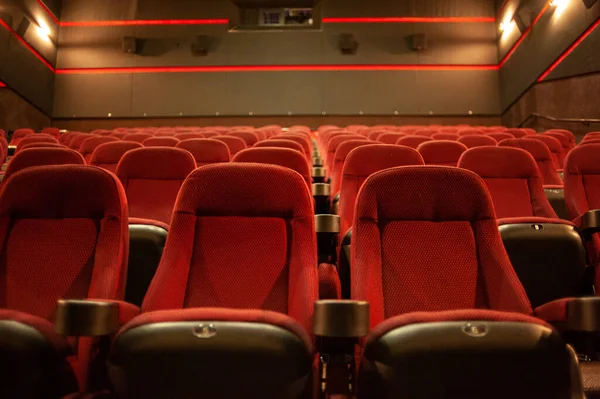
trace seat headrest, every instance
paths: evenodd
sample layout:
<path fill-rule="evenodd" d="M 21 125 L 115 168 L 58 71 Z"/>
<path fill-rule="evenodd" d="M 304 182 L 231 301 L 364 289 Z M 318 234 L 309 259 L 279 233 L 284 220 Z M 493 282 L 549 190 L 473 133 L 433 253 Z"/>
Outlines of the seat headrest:
<path fill-rule="evenodd" d="M 489 193 L 483 180 L 473 172 L 457 168 L 438 166 L 408 166 L 392 168 L 378 172 L 369 177 L 361 188 L 356 206 L 356 218 L 369 218 L 380 222 L 388 220 L 427 221 L 468 221 L 472 222 L 480 220 L 495 219 L 495 213 Z"/>
<path fill-rule="evenodd" d="M 275 147 L 286 148 L 294 150 L 299 152 L 305 154 L 304 147 L 300 144 L 292 140 L 287 140 L 283 138 L 277 139 L 272 139 L 263 141 L 256 144 L 255 147 L 259 148 L 264 147 Z"/>
<path fill-rule="evenodd" d="M 463 154 L 459 160 L 458 167 L 469 170 L 484 178 L 519 178 L 523 179 L 536 178 L 540 177 L 538 168 L 533 156 L 523 149 L 511 147 L 479 147 L 470 149 Z"/>
<path fill-rule="evenodd" d="M 24 169 L 37 166 L 54 165 L 66 165 L 70 164 L 77 165 L 85 165 L 85 160 L 81 154 L 73 150 L 66 148 L 48 148 L 41 147 L 37 148 L 32 148 L 24 149 L 14 156 L 13 160 L 9 164 L 5 173 L 4 180 L 5 181 L 14 174 Z"/>
<path fill-rule="evenodd" d="M 233 158 L 233 162 L 257 163 L 264 164 L 277 165 L 291 169 L 299 173 L 303 178 L 308 186 L 311 184 L 311 180 L 310 171 L 306 159 L 300 151 L 287 148 L 268 147 L 260 148 L 253 147 L 255 148 L 246 149 L 241 151 Z"/>
<path fill-rule="evenodd" d="M 152 147 L 161 146 L 172 147 L 176 146 L 179 142 L 180 141 L 178 138 L 167 136 L 164 136 L 160 137 L 152 137 L 145 139 L 141 144 L 147 147 Z"/>
<path fill-rule="evenodd" d="M 117 141 L 99 145 L 94 151 L 90 160 L 90 164 L 107 164 L 118 163 L 125 152 L 144 147 L 139 142 L 125 141 Z"/>
<path fill-rule="evenodd" d="M 537 140 L 526 138 L 517 138 L 513 139 L 509 139 L 503 140 L 498 143 L 498 146 L 503 147 L 511 147 L 520 148 L 530 153 L 536 161 L 542 162 L 543 161 L 552 161 L 552 156 L 549 148 L 544 142 Z"/>
<path fill-rule="evenodd" d="M 437 140 L 435 141 L 428 141 L 419 145 L 417 149 L 422 156 L 425 162 L 436 163 L 456 162 L 459 158 L 467 149 L 465 145 L 456 141 L 442 140 Z"/>
<path fill-rule="evenodd" d="M 100 168 L 80 165 L 53 165 L 31 167 L 16 173 L 3 183 L 0 198 L 0 217 L 19 218 L 91 218 L 95 219 L 127 217 L 125 193 L 122 186 L 114 175 Z"/>
<path fill-rule="evenodd" d="M 567 156 L 565 163 L 565 173 L 573 175 L 600 174 L 600 164 L 599 160 L 600 148 L 600 144 L 590 143 L 591 144 L 581 145 L 571 150 Z"/>
<path fill-rule="evenodd" d="M 231 158 L 229 147 L 224 143 L 218 140 L 210 139 L 189 139 L 177 143 L 176 147 L 190 152 L 198 163 L 229 162 Z"/>
<path fill-rule="evenodd" d="M 345 161 L 350 152 L 356 148 L 368 145 L 378 145 L 374 143 L 367 140 L 350 140 L 342 143 L 338 146 L 335 152 L 335 161 Z"/>
<path fill-rule="evenodd" d="M 91 153 L 96 148 L 100 145 L 106 143 L 119 141 L 119 139 L 115 137 L 111 136 L 96 136 L 94 137 L 90 137 L 83 141 L 80 147 L 80 153 Z"/>
<path fill-rule="evenodd" d="M 305 182 L 300 174 L 292 170 L 280 166 L 250 163 L 222 163 L 203 166 L 195 170 L 183 183 L 174 209 L 174 213 L 183 213 L 201 216 L 252 216 L 287 218 L 313 218 L 313 208 L 311 195 Z"/>
<path fill-rule="evenodd" d="M 117 167 L 116 174 L 122 179 L 144 179 L 167 180 L 183 180 L 190 172 L 196 168 L 196 163 L 191 153 L 183 149 L 170 147 L 145 147 L 128 151 L 122 157 Z"/>
<path fill-rule="evenodd" d="M 378 171 L 388 168 L 407 165 L 425 165 L 422 156 L 414 149 L 407 147 L 393 145 L 377 144 L 372 144 L 353 149 L 346 158 L 343 171 L 343 176 L 351 176 L 366 177 Z"/>

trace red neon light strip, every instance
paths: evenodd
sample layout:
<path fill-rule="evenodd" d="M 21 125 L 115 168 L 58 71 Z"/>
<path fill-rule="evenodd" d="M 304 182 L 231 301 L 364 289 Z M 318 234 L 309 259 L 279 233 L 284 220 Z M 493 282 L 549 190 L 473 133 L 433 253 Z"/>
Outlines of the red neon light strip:
<path fill-rule="evenodd" d="M 111 74 L 134 73 L 174 73 L 197 72 L 275 72 L 298 71 L 412 71 L 416 70 L 425 71 L 467 71 L 498 70 L 498 65 L 399 65 L 382 65 L 303 65 L 251 66 L 194 66 L 172 67 L 135 67 L 113 68 L 77 68 L 57 69 L 56 74 Z"/>
<path fill-rule="evenodd" d="M 38 52 L 21 37 L 4 21 L 0 19 L 0 25 L 7 29 L 18 41 L 24 46 L 37 58 L 49 69 L 54 73 L 55 72 L 55 68 Z"/>
<path fill-rule="evenodd" d="M 549 6 L 551 1 L 549 0 L 545 5 L 537 16 L 532 22 L 530 26 L 527 29 L 521 36 L 509 51 L 503 58 L 499 63 L 499 67 L 502 67 L 515 52 L 520 45 L 531 31 L 534 26 L 541 18 L 547 10 Z"/>
<path fill-rule="evenodd" d="M 51 10 L 47 7 L 43 1 L 44 0 L 36 0 L 37 2 L 48 15 L 56 24 L 60 24 L 59 20 L 58 19 Z"/>
<path fill-rule="evenodd" d="M 560 56 L 538 79 L 537 82 L 542 82 L 563 60 L 569 56 L 573 50 L 577 47 L 600 25 L 600 18 L 591 26 Z"/>
<path fill-rule="evenodd" d="M 6 84 L 1 81 L 0 82 L 0 88 L 4 88 L 7 87 Z"/>
<path fill-rule="evenodd" d="M 495 17 L 362 17 L 336 18 L 332 17 L 330 18 L 322 18 L 322 23 L 491 23 L 495 22 Z"/>
<path fill-rule="evenodd" d="M 99 27 L 122 26 L 137 26 L 160 25 L 227 25 L 230 21 L 227 19 L 186 19 L 184 20 L 119 20 L 97 21 L 66 21 L 60 22 L 60 27 Z"/>

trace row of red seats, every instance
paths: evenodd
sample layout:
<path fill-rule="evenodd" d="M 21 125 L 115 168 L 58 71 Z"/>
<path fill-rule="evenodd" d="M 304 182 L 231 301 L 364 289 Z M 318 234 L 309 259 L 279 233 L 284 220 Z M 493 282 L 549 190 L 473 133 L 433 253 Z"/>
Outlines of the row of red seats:
<path fill-rule="evenodd" d="M 59 397 L 76 391 L 101 392 L 105 398 L 154 398 L 189 397 L 200 392 L 208 397 L 305 398 L 354 393 L 360 398 L 465 396 L 465 389 L 493 398 L 572 397 L 583 389 L 575 355 L 549 323 L 576 325 L 577 316 L 568 312 L 578 299 L 561 300 L 533 308 L 506 254 L 498 228 L 493 203 L 485 182 L 473 172 L 451 167 L 413 166 L 385 169 L 367 177 L 358 195 L 353 222 L 351 301 L 318 301 L 318 277 L 312 198 L 302 176 L 278 165 L 222 164 L 199 167 L 187 177 L 180 190 L 161 262 L 141 308 L 122 302 L 127 265 L 128 223 L 127 201 L 123 187 L 115 176 L 103 169 L 77 165 L 32 167 L 15 174 L 4 183 L 0 195 L 0 214 L 4 217 L 3 263 L 6 292 L 0 322 L 2 361 L 7 366 L 1 389 L 10 397 Z M 593 144 L 570 154 L 591 151 Z"/>

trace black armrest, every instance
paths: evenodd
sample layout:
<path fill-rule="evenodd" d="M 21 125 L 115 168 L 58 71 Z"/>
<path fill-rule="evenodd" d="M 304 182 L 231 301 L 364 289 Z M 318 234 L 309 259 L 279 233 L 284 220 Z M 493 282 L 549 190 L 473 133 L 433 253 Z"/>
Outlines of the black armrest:
<path fill-rule="evenodd" d="M 579 298 L 571 298 L 566 304 L 566 329 L 571 331 L 592 332 L 600 332 L 600 297 L 583 297 Z"/>
<path fill-rule="evenodd" d="M 315 220 L 315 229 L 316 233 L 336 233 L 336 234 L 340 232 L 340 217 L 336 215 L 326 214 L 318 214 L 314 216 Z"/>
<path fill-rule="evenodd" d="M 55 322 L 55 329 L 56 333 L 66 336 L 89 336 L 89 337 L 110 335 L 118 331 L 120 327 L 119 314 L 119 306 L 117 303 L 108 301 L 80 300 L 58 300 Z"/>
<path fill-rule="evenodd" d="M 591 210 L 580 216 L 572 221 L 585 235 L 589 235 L 600 232 L 600 208 L 595 210 Z"/>
<path fill-rule="evenodd" d="M 322 300 L 315 302 L 313 331 L 316 336 L 320 337 L 343 338 L 358 338 L 368 335 L 369 329 L 369 304 L 365 301 L 337 300 Z"/>

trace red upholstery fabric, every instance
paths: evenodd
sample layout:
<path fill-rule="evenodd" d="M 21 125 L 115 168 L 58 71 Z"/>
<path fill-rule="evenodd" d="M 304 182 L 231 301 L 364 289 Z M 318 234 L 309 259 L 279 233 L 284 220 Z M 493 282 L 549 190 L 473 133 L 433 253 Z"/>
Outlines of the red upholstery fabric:
<path fill-rule="evenodd" d="M 88 163 L 94 150 L 100 145 L 106 143 L 120 141 L 116 137 L 108 136 L 96 136 L 85 139 L 81 145 L 79 151 Z"/>
<path fill-rule="evenodd" d="M 555 168 L 558 170 L 562 170 L 564 165 L 565 153 L 562 146 L 561 142 L 554 137 L 547 135 L 538 134 L 540 135 L 533 135 L 527 136 L 527 138 L 542 141 L 547 145 L 550 150 Z"/>
<path fill-rule="evenodd" d="M 116 137 L 121 140 L 123 140 L 126 135 L 127 137 L 127 133 L 121 132 L 112 131 L 114 132 L 109 135 L 115 137 Z"/>
<path fill-rule="evenodd" d="M 309 136 L 302 134 L 296 134 L 292 132 L 287 133 L 272 137 L 272 139 L 279 139 L 279 138 L 287 140 L 291 140 L 296 142 L 301 145 L 303 149 L 305 154 L 310 157 L 311 155 L 311 142 Z"/>
<path fill-rule="evenodd" d="M 311 331 L 313 302 L 318 298 L 318 280 L 316 258 L 316 243 L 312 199 L 306 184 L 299 174 L 286 168 L 270 165 L 232 163 L 206 166 L 195 170 L 184 182 L 176 204 L 169 234 L 160 264 L 143 303 L 143 311 L 200 307 L 221 307 L 268 310 L 288 314 L 309 332 Z"/>
<path fill-rule="evenodd" d="M 600 139 L 600 132 L 589 132 L 583 137 L 582 142 L 584 142 L 591 139 Z"/>
<path fill-rule="evenodd" d="M 15 153 L 20 152 L 26 149 L 35 148 L 67 148 L 67 147 L 63 145 L 58 143 L 42 142 L 33 142 L 35 143 L 31 143 L 19 146 Z M 5 146 L 8 147 L 8 144 Z"/>
<path fill-rule="evenodd" d="M 71 139 L 70 140 L 68 144 L 67 144 L 69 148 L 74 150 L 79 151 L 84 141 L 90 138 L 95 137 L 99 137 L 94 135 L 81 133 L 75 136 Z"/>
<path fill-rule="evenodd" d="M 255 145 L 259 140 L 259 138 L 257 134 L 253 132 L 247 131 L 234 131 L 227 134 L 230 136 L 237 137 L 242 139 L 246 143 L 247 147 L 251 147 Z"/>
<path fill-rule="evenodd" d="M 93 130 L 89 133 L 103 136 L 107 136 L 111 135 L 112 131 L 113 130 L 101 129 L 97 129 Z"/>
<path fill-rule="evenodd" d="M 446 140 L 457 141 L 460 136 L 458 134 L 446 133 L 437 133 L 429 137 L 435 140 Z"/>
<path fill-rule="evenodd" d="M 600 136 L 596 136 L 599 138 L 592 138 L 585 140 L 585 139 L 578 145 L 600 144 Z"/>
<path fill-rule="evenodd" d="M 367 141 L 367 139 L 363 136 L 355 134 L 347 134 L 345 135 L 336 136 L 332 138 L 327 142 L 326 159 L 326 171 L 328 176 L 332 176 L 331 175 L 333 168 L 335 156 L 335 152 L 340 144 L 346 141 L 354 140 L 358 140 Z"/>
<path fill-rule="evenodd" d="M 142 148 L 142 144 L 136 142 L 120 141 L 118 142 L 102 144 L 95 149 L 90 158 L 89 163 L 91 165 L 98 166 L 109 171 L 114 173 L 120 160 L 124 154 L 128 151 L 139 148 Z"/>
<path fill-rule="evenodd" d="M 440 140 L 430 141 L 421 144 L 416 148 L 423 158 L 425 164 L 429 165 L 452 166 L 456 166 L 460 157 L 467 149 L 465 145 L 456 141 Z"/>
<path fill-rule="evenodd" d="M 383 134 L 388 133 L 388 131 L 384 129 L 375 129 L 377 130 L 372 130 L 367 134 L 367 138 L 372 141 L 378 141 L 378 137 Z"/>
<path fill-rule="evenodd" d="M 16 155 L 8 165 L 4 177 L 3 183 L 6 184 L 7 180 L 13 175 L 18 172 L 25 169 L 36 166 L 55 165 L 66 165 L 70 164 L 75 165 L 81 165 L 85 164 L 83 157 L 75 151 L 65 148 L 32 148 L 30 149 L 23 150 Z"/>
<path fill-rule="evenodd" d="M 120 332 L 120 334 L 143 325 L 155 323 L 186 321 L 221 321 L 242 322 L 259 323 L 277 326 L 295 334 L 305 342 L 308 348 L 312 348 L 312 342 L 306 330 L 292 318 L 284 314 L 279 313 L 266 310 L 260 310 L 213 308 L 208 307 L 206 308 L 195 308 L 185 309 L 163 310 L 143 313 L 124 326 Z"/>
<path fill-rule="evenodd" d="M 230 136 L 216 136 L 212 139 L 220 141 L 224 143 L 228 146 L 230 153 L 232 157 L 242 150 L 248 148 L 246 142 L 242 139 L 238 137 Z"/>
<path fill-rule="evenodd" d="M 363 146 L 352 150 L 348 155 L 344 164 L 340 186 L 340 196 L 339 209 L 341 236 L 345 235 L 349 228 L 351 227 L 354 216 L 355 202 L 360 189 L 367 178 L 372 174 L 381 170 L 398 166 L 409 165 L 424 165 L 424 162 L 420 154 L 415 150 L 411 148 L 398 146 L 378 144 Z"/>
<path fill-rule="evenodd" d="M 554 328 L 544 321 L 537 318 L 522 314 L 480 309 L 465 309 L 463 310 L 454 310 L 434 312 L 417 312 L 409 313 L 393 317 L 384 321 L 375 327 L 370 333 L 366 342 L 369 343 L 375 342 L 385 334 L 395 329 L 414 324 L 459 321 L 479 321 L 502 322 L 517 322 L 537 324 L 552 329 Z"/>
<path fill-rule="evenodd" d="M 491 133 L 487 133 L 486 136 L 494 138 L 497 142 L 502 141 L 500 140 L 515 138 L 513 134 L 505 132 L 495 132 Z"/>
<path fill-rule="evenodd" d="M 174 147 L 181 141 L 174 137 L 165 136 L 163 137 L 152 137 L 145 139 L 142 143 L 143 146 L 148 147 Z"/>
<path fill-rule="evenodd" d="M 341 285 L 339 277 L 336 266 L 331 264 L 325 263 L 320 264 L 318 269 L 319 281 L 319 299 L 341 299 Z"/>
<path fill-rule="evenodd" d="M 477 128 L 469 127 L 465 127 L 467 128 L 460 128 L 457 132 L 456 134 L 460 136 L 477 134 L 484 135 L 485 133 L 485 131 L 481 129 Z"/>
<path fill-rule="evenodd" d="M 498 230 L 492 202 L 483 181 L 474 173 L 456 168 L 433 166 L 391 168 L 374 174 L 364 183 L 357 200 L 353 230 L 351 254 L 351 286 L 353 299 L 370 301 L 371 327 L 389 318 L 409 312 L 465 309 L 488 309 L 532 314 L 530 304 L 506 254 Z"/>
<path fill-rule="evenodd" d="M 387 144 L 395 144 L 400 138 L 405 137 L 409 134 L 404 133 L 394 132 L 388 132 L 380 135 L 378 135 L 377 139 L 380 143 Z"/>
<path fill-rule="evenodd" d="M 406 132 L 410 134 L 418 136 L 431 137 L 436 134 L 441 133 L 439 129 L 435 128 L 426 128 L 408 129 L 408 130 L 403 128 L 401 132 Z"/>
<path fill-rule="evenodd" d="M 458 166 L 476 173 L 482 177 L 491 195 L 498 218 L 534 216 L 553 218 L 558 218 L 543 191 L 543 186 L 539 171 L 533 157 L 526 151 L 519 148 L 507 147 L 480 147 L 471 149 L 464 153 L 459 162 Z"/>
<path fill-rule="evenodd" d="M 498 143 L 492 136 L 486 135 L 466 135 L 464 136 L 460 136 L 457 141 L 463 144 L 468 148 L 472 148 L 484 146 L 494 146 Z"/>
<path fill-rule="evenodd" d="M 60 130 L 59 128 L 51 127 L 46 127 L 41 130 L 41 133 L 50 135 L 51 136 L 57 139 L 60 135 Z"/>
<path fill-rule="evenodd" d="M 407 136 L 400 139 L 396 142 L 396 145 L 400 145 L 405 146 L 416 149 L 420 144 L 428 141 L 432 141 L 433 139 L 429 137 L 421 136 Z"/>
<path fill-rule="evenodd" d="M 8 143 L 5 137 L 0 137 L 0 160 L 3 164 L 5 162 L 8 155 Z"/>
<path fill-rule="evenodd" d="M 563 182 L 556 171 L 550 150 L 546 144 L 539 140 L 533 140 L 526 137 L 530 137 L 525 135 L 525 138 L 503 140 L 497 144 L 499 146 L 503 146 L 520 148 L 530 153 L 536 162 L 542 181 L 543 185 L 558 185 L 562 186 Z"/>
<path fill-rule="evenodd" d="M 205 138 L 213 138 L 221 135 L 222 134 L 221 132 L 213 131 L 208 131 L 206 130 L 202 132 Z"/>
<path fill-rule="evenodd" d="M 184 133 L 179 133 L 172 136 L 180 141 L 191 139 L 194 139 L 205 138 L 204 134 L 200 132 L 188 132 Z M 169 137 L 167 136 L 162 136 L 165 137 Z"/>
<path fill-rule="evenodd" d="M 540 318 L 549 322 L 565 322 L 567 319 L 567 304 L 575 298 L 561 298 L 561 299 L 550 302 L 537 307 L 534 311 L 535 316 Z"/>
<path fill-rule="evenodd" d="M 57 298 L 92 298 L 119 299 L 123 297 L 127 266 L 129 241 L 125 193 L 115 176 L 99 168 L 74 165 L 31 167 L 14 175 L 3 184 L 0 199 L 0 240 L 3 244 L 0 265 L 0 284 L 5 287 L 0 295 L 1 306 L 51 320 L 54 314 Z"/>
<path fill-rule="evenodd" d="M 561 144 L 561 146 L 563 150 L 563 156 L 566 157 L 566 156 L 569 152 L 571 148 L 570 142 L 568 137 L 561 133 L 549 131 L 550 132 L 546 132 L 542 135 L 552 137 L 558 140 Z M 559 164 L 560 168 L 562 169 L 564 165 L 564 160 L 563 158 L 563 162 Z"/>
<path fill-rule="evenodd" d="M 127 141 L 132 141 L 142 143 L 145 139 L 153 137 L 153 135 L 149 133 L 132 133 L 125 135 L 122 139 L 122 140 Z"/>
<path fill-rule="evenodd" d="M 20 129 L 16 129 L 13 133 L 9 144 L 12 148 L 12 146 L 16 147 L 24 138 L 35 133 L 34 132 L 33 130 L 28 128 L 22 128 Z"/>
<path fill-rule="evenodd" d="M 551 129 L 545 132 L 546 133 L 557 133 L 562 135 L 567 138 L 567 139 L 569 143 L 569 149 L 575 148 L 577 144 L 575 135 L 570 131 L 569 130 L 561 129 Z"/>
<path fill-rule="evenodd" d="M 438 129 L 439 134 L 440 133 L 451 134 L 455 134 L 458 132 L 459 128 L 452 126 L 445 126 L 447 127 L 442 127 Z"/>
<path fill-rule="evenodd" d="M 196 162 L 197 167 L 198 167 L 214 163 L 229 162 L 231 158 L 228 146 L 224 143 L 220 141 L 212 139 L 190 139 L 179 142 L 176 147 L 190 152 L 193 156 Z"/>
<path fill-rule="evenodd" d="M 341 186 L 343 167 L 347 157 L 352 150 L 359 147 L 367 145 L 375 145 L 367 140 L 350 140 L 342 143 L 338 146 L 334 156 L 333 169 L 331 172 L 331 177 L 330 188 L 331 196 L 334 197 L 339 193 Z"/>
<path fill-rule="evenodd" d="M 49 135 L 43 134 L 45 135 L 39 134 L 33 134 L 25 137 L 21 140 L 20 141 L 16 148 L 15 153 L 19 151 L 25 145 L 35 143 L 58 143 L 57 139 Z"/>
<path fill-rule="evenodd" d="M 529 132 L 520 128 L 509 128 L 504 132 L 512 134 L 515 138 L 522 138 L 530 134 L 529 133 Z"/>
<path fill-rule="evenodd" d="M 311 188 L 312 182 L 311 173 L 305 158 L 300 151 L 287 148 L 281 148 L 271 147 L 260 148 L 256 147 L 247 149 L 240 152 L 233 158 L 233 162 L 254 163 L 276 165 L 294 170 L 302 176 L 308 188 Z"/>
<path fill-rule="evenodd" d="M 118 164 L 116 172 L 126 190 L 130 216 L 135 217 L 153 219 L 166 223 L 170 223 L 172 211 L 180 188 L 187 175 L 197 167 L 191 152 L 179 148 L 163 147 L 145 147 L 131 150 L 125 153 Z"/>
<path fill-rule="evenodd" d="M 306 161 L 306 153 L 302 145 L 294 141 L 281 138 L 282 139 L 275 139 L 265 140 L 256 144 L 255 147 L 259 148 L 263 147 L 280 148 L 284 148 L 291 149 L 295 151 L 300 152 Z"/>

